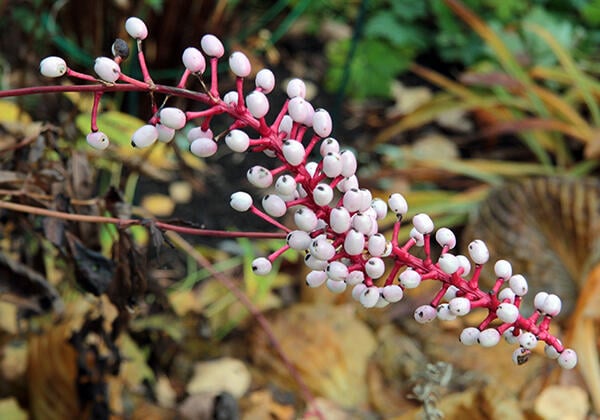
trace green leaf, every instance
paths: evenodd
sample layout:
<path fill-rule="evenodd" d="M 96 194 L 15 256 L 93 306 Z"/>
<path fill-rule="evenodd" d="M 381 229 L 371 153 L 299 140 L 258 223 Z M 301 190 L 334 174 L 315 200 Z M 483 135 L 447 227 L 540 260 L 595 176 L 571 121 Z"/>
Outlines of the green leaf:
<path fill-rule="evenodd" d="M 394 47 L 405 47 L 411 49 L 421 50 L 427 47 L 429 38 L 423 27 L 409 24 L 396 20 L 394 16 L 386 11 L 381 11 L 370 18 L 365 26 L 365 37 L 370 38 L 380 38 L 389 41 Z"/>
<path fill-rule="evenodd" d="M 396 0 L 390 2 L 394 15 L 407 21 L 413 21 L 417 19 L 426 17 L 427 13 L 426 3 L 425 1 L 403 0 Z"/>

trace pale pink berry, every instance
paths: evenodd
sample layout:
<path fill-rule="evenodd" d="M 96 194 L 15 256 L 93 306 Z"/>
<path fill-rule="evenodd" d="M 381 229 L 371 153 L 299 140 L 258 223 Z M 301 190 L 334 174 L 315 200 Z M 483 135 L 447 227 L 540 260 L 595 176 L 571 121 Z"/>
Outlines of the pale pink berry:
<path fill-rule="evenodd" d="M 343 245 L 344 249 L 347 254 L 352 256 L 356 255 L 360 255 L 364 250 L 365 242 L 365 238 L 363 234 L 351 228 L 346 234 Z"/>
<path fill-rule="evenodd" d="M 272 264 L 268 259 L 263 257 L 260 257 L 253 260 L 252 265 L 252 270 L 255 274 L 260 275 L 266 275 L 270 273 L 272 269 Z"/>
<path fill-rule="evenodd" d="M 337 188 L 340 192 L 344 193 L 352 189 L 358 189 L 359 185 L 357 177 L 354 174 L 353 176 L 346 178 L 345 178 L 337 184 Z"/>
<path fill-rule="evenodd" d="M 287 235 L 286 240 L 287 244 L 293 249 L 298 250 L 306 250 L 310 245 L 312 241 L 311 236 L 307 232 L 299 230 L 294 230 Z"/>
<path fill-rule="evenodd" d="M 308 173 L 311 177 L 314 177 L 316 173 L 318 166 L 317 162 L 310 161 L 305 164 L 305 168 Z"/>
<path fill-rule="evenodd" d="M 326 286 L 329 291 L 335 294 L 339 294 L 343 293 L 346 289 L 347 285 L 345 282 L 341 281 L 336 281 L 332 279 L 328 278 L 326 282 Z"/>
<path fill-rule="evenodd" d="M 294 178 L 287 174 L 285 174 L 280 176 L 277 180 L 275 184 L 275 189 L 278 194 L 283 195 L 290 195 L 294 193 L 296 189 L 297 184 Z"/>
<path fill-rule="evenodd" d="M 213 139 L 204 137 L 199 137 L 192 141 L 190 145 L 190 150 L 193 155 L 200 157 L 208 157 L 212 156 L 216 153 L 218 149 L 218 145 Z"/>
<path fill-rule="evenodd" d="M 320 148 L 320 152 L 321 156 L 325 156 L 329 153 L 339 153 L 340 149 L 339 146 L 339 142 L 335 139 L 331 137 L 324 139 L 321 143 Z"/>
<path fill-rule="evenodd" d="M 375 307 L 379 299 L 380 295 L 379 288 L 374 286 L 366 288 L 361 294 L 359 298 L 359 302 L 366 308 L 370 308 Z"/>
<path fill-rule="evenodd" d="M 326 268 L 328 263 L 326 260 L 322 260 L 315 257 L 310 253 L 307 253 L 304 258 L 305 265 L 312 270 L 323 271 L 323 273 Z"/>
<path fill-rule="evenodd" d="M 289 98 L 293 98 L 298 97 L 304 98 L 306 95 L 306 85 L 301 79 L 295 78 L 289 81 L 287 85 L 286 92 Z"/>
<path fill-rule="evenodd" d="M 314 270 L 310 272 L 309 272 L 307 276 L 306 277 L 306 283 L 309 287 L 314 288 L 316 288 L 320 286 L 325 283 L 328 278 L 326 273 L 324 271 L 318 270 Z"/>
<path fill-rule="evenodd" d="M 403 297 L 403 291 L 401 287 L 397 285 L 388 285 L 384 286 L 381 292 L 382 295 L 385 300 L 391 303 L 399 302 Z"/>
<path fill-rule="evenodd" d="M 400 274 L 399 277 L 400 284 L 406 289 L 411 289 L 415 288 L 419 286 L 421 282 L 421 275 L 416 271 L 411 269 L 407 269 Z"/>
<path fill-rule="evenodd" d="M 513 304 L 506 302 L 504 302 L 499 304 L 496 310 L 496 315 L 502 322 L 512 324 L 518 319 L 519 315 L 519 309 Z"/>
<path fill-rule="evenodd" d="M 256 75 L 255 82 L 256 88 L 261 90 L 262 92 L 266 94 L 270 93 L 273 89 L 275 85 L 275 79 L 274 75 L 272 71 L 268 69 L 261 69 Z"/>
<path fill-rule="evenodd" d="M 161 109 L 159 113 L 159 117 L 162 124 L 175 130 L 178 130 L 184 127 L 186 123 L 186 116 L 184 112 L 180 109 L 175 107 L 166 107 Z"/>
<path fill-rule="evenodd" d="M 333 189 L 329 185 L 324 183 L 319 183 L 312 192 L 313 200 L 318 206 L 326 206 L 332 201 L 333 197 Z"/>
<path fill-rule="evenodd" d="M 106 134 L 100 131 L 92 132 L 86 135 L 86 140 L 89 145 L 94 148 L 98 150 L 104 150 L 108 147 L 110 143 L 108 138 Z"/>
<path fill-rule="evenodd" d="M 498 344 L 500 340 L 500 333 L 494 328 L 489 328 L 480 332 L 478 339 L 478 343 L 483 347 L 492 347 Z"/>
<path fill-rule="evenodd" d="M 518 296 L 524 296 L 528 291 L 528 286 L 527 281 L 523 275 L 517 274 L 509 277 L 509 285 L 511 290 Z"/>
<path fill-rule="evenodd" d="M 237 52 L 233 52 L 229 58 L 229 65 L 232 72 L 238 77 L 246 77 L 250 74 L 251 70 L 251 65 L 249 60 L 247 56 L 243 53 L 239 51 L 235 51 Z"/>
<path fill-rule="evenodd" d="M 184 50 L 182 57 L 182 61 L 187 70 L 193 73 L 201 74 L 205 71 L 206 67 L 206 61 L 201 51 L 194 47 L 189 47 Z"/>
<path fill-rule="evenodd" d="M 565 349 L 558 358 L 558 363 L 561 368 L 569 370 L 574 368 L 577 364 L 578 358 L 577 360 L 577 355 L 575 351 L 571 349 Z"/>
<path fill-rule="evenodd" d="M 471 269 L 471 265 L 470 261 L 466 256 L 462 255 L 457 255 L 457 259 L 459 260 L 460 265 L 463 269 L 463 273 L 461 275 L 463 278 L 469 275 Z"/>
<path fill-rule="evenodd" d="M 379 220 L 384 219 L 387 215 L 387 209 L 388 209 L 387 205 L 384 200 L 383 200 L 379 198 L 376 198 L 372 200 L 371 207 L 375 210 L 376 214 L 376 219 Z"/>
<path fill-rule="evenodd" d="M 358 209 L 358 211 L 363 212 L 365 212 L 370 209 L 371 203 L 373 198 L 372 195 L 371 191 L 365 188 L 361 188 L 359 191 L 360 195 L 360 201 Z"/>
<path fill-rule="evenodd" d="M 237 129 L 233 129 L 227 134 L 225 138 L 225 142 L 230 149 L 235 152 L 242 153 L 248 149 L 250 142 L 249 136 L 243 131 Z"/>
<path fill-rule="evenodd" d="M 487 247 L 482 240 L 473 240 L 468 246 L 469 255 L 474 262 L 479 265 L 485 264 L 489 259 L 489 252 Z"/>
<path fill-rule="evenodd" d="M 415 228 L 418 232 L 424 235 L 429 234 L 433 231 L 434 227 L 434 223 L 428 215 L 424 213 L 421 213 L 414 216 L 412 221 Z"/>
<path fill-rule="evenodd" d="M 326 261 L 330 260 L 335 254 L 335 247 L 326 239 L 321 237 L 313 240 L 310 246 L 310 252 L 315 258 Z"/>
<path fill-rule="evenodd" d="M 349 230 L 351 225 L 351 217 L 349 213 L 345 208 L 341 207 L 337 207 L 332 209 L 329 216 L 329 224 L 332 230 L 336 233 L 340 234 L 345 232 Z"/>
<path fill-rule="evenodd" d="M 438 260 L 439 267 L 447 274 L 452 274 L 456 272 L 460 266 L 460 262 L 457 257 L 451 254 L 447 253 L 440 256 Z"/>
<path fill-rule="evenodd" d="M 561 299 L 557 295 L 553 294 L 549 294 L 545 300 L 542 308 L 542 312 L 552 317 L 556 316 L 560 313 L 562 306 Z"/>
<path fill-rule="evenodd" d="M 421 324 L 432 322 L 437 316 L 437 311 L 433 306 L 429 305 L 424 305 L 417 307 L 414 313 L 414 317 L 417 322 Z"/>
<path fill-rule="evenodd" d="M 456 319 L 456 315 L 450 311 L 450 308 L 448 303 L 442 303 L 437 306 L 436 311 L 437 309 L 437 315 L 436 313 L 437 318 L 443 321 L 452 321 Z"/>
<path fill-rule="evenodd" d="M 285 203 L 282 198 L 277 195 L 273 194 L 269 194 L 264 197 L 262 201 L 262 205 L 266 213 L 274 217 L 280 217 L 284 215 L 287 211 L 287 207 Z"/>
<path fill-rule="evenodd" d="M 390 208 L 390 210 L 398 216 L 405 216 L 408 210 L 408 205 L 405 198 L 401 194 L 397 193 L 394 193 L 389 196 L 388 200 L 388 204 Z"/>
<path fill-rule="evenodd" d="M 357 231 L 365 235 L 369 235 L 372 229 L 374 222 L 372 218 L 365 214 L 358 212 L 351 217 L 351 226 Z"/>
<path fill-rule="evenodd" d="M 175 135 L 175 130 L 162 124 L 158 124 L 157 123 L 156 128 L 158 132 L 158 141 L 165 143 L 168 143 L 172 141 Z"/>
<path fill-rule="evenodd" d="M 252 197 L 246 192 L 239 191 L 232 194 L 230 198 L 230 206 L 235 210 L 241 212 L 245 212 L 249 210 L 253 203 Z"/>
<path fill-rule="evenodd" d="M 282 151 L 284 157 L 289 164 L 293 166 L 297 166 L 303 163 L 305 156 L 305 149 L 301 142 L 294 140 L 288 139 L 283 142 Z"/>
<path fill-rule="evenodd" d="M 461 343 L 467 346 L 470 346 L 475 344 L 479 341 L 478 340 L 480 333 L 479 329 L 478 329 L 474 327 L 468 327 L 464 329 L 463 329 L 460 335 L 459 339 Z"/>
<path fill-rule="evenodd" d="M 136 39 L 143 40 L 148 36 L 148 32 L 147 28 L 145 24 L 140 18 L 136 17 L 129 17 L 125 23 L 125 28 L 127 32 L 132 38 Z"/>
<path fill-rule="evenodd" d="M 113 59 L 106 57 L 98 57 L 95 61 L 94 66 L 94 70 L 99 77 L 106 82 L 113 83 L 117 81 L 120 75 L 120 66 Z"/>
<path fill-rule="evenodd" d="M 351 213 L 355 212 L 359 210 L 362 204 L 362 199 L 360 190 L 356 188 L 352 188 L 344 193 L 343 200 L 343 206 Z"/>
<path fill-rule="evenodd" d="M 322 170 L 325 175 L 330 178 L 334 178 L 341 174 L 342 166 L 342 162 L 339 154 L 334 152 L 330 152 L 324 157 L 323 162 Z"/>
<path fill-rule="evenodd" d="M 505 280 L 505 281 L 509 279 L 512 275 L 512 268 L 511 263 L 505 260 L 499 260 L 495 263 L 494 267 L 494 271 L 496 276 Z"/>
<path fill-rule="evenodd" d="M 202 37 L 201 42 L 201 47 L 205 54 L 211 57 L 221 58 L 224 54 L 224 47 L 221 41 L 215 36 L 211 34 L 207 34 Z"/>
<path fill-rule="evenodd" d="M 269 102 L 267 98 L 264 93 L 255 90 L 246 97 L 246 105 L 251 114 L 256 118 L 262 118 L 268 113 L 269 109 Z"/>
<path fill-rule="evenodd" d="M 223 97 L 223 102 L 228 105 L 234 107 L 238 106 L 239 96 L 237 91 L 228 91 Z"/>
<path fill-rule="evenodd" d="M 451 286 L 450 285 L 444 294 L 443 299 L 443 300 L 448 301 L 449 301 L 454 298 L 457 297 L 457 293 L 459 290 L 456 286 L 452 285 Z"/>
<path fill-rule="evenodd" d="M 453 249 L 456 244 L 456 238 L 453 232 L 449 229 L 445 227 L 441 227 L 443 228 L 438 229 L 435 236 L 436 240 L 440 246 L 444 247 L 445 245 L 449 249 Z"/>
<path fill-rule="evenodd" d="M 132 146 L 139 148 L 144 148 L 149 146 L 156 142 L 158 138 L 158 131 L 154 125 L 148 125 L 143 126 L 139 128 L 134 132 L 132 136 L 131 141 Z"/>
<path fill-rule="evenodd" d="M 318 219 L 315 213 L 310 209 L 306 207 L 301 207 L 296 211 L 294 215 L 294 219 L 295 223 L 299 229 L 307 232 L 311 232 L 317 227 Z"/>
<path fill-rule="evenodd" d="M 321 137 L 324 138 L 330 135 L 332 130 L 332 122 L 330 114 L 326 110 L 322 109 L 317 109 L 314 114 L 312 123 L 314 132 Z"/>
<path fill-rule="evenodd" d="M 388 243 L 385 237 L 381 233 L 377 233 L 370 236 L 367 242 L 367 248 L 369 252 L 372 256 L 381 257 L 385 253 Z"/>
<path fill-rule="evenodd" d="M 467 315 L 471 309 L 471 302 L 468 298 L 462 297 L 455 297 L 449 301 L 449 309 L 454 315 L 461 316 Z"/>
<path fill-rule="evenodd" d="M 541 312 L 543 312 L 544 303 L 549 295 L 547 292 L 541 292 L 537 293 L 534 298 L 534 305 L 535 309 Z"/>
<path fill-rule="evenodd" d="M 521 347 L 525 348 L 530 350 L 535 348 L 537 344 L 538 341 L 536 336 L 530 332 L 525 332 L 519 335 L 519 340 L 518 340 Z"/>
<path fill-rule="evenodd" d="M 336 281 L 344 281 L 347 277 L 349 273 L 348 268 L 346 265 L 339 261 L 333 261 L 327 265 L 326 272 L 329 278 Z"/>
<path fill-rule="evenodd" d="M 68 67 L 64 59 L 55 56 L 51 56 L 43 59 L 40 63 L 39 69 L 41 74 L 46 77 L 52 78 L 56 78 L 62 76 L 66 73 Z"/>
<path fill-rule="evenodd" d="M 381 258 L 377 257 L 372 257 L 367 260 L 365 267 L 365 271 L 367 275 L 373 279 L 378 279 L 384 274 L 385 270 L 385 264 Z"/>
<path fill-rule="evenodd" d="M 247 180 L 254 186 L 258 188 L 267 188 L 271 186 L 273 181 L 273 177 L 271 171 L 261 166 L 257 165 L 250 168 L 247 172 Z"/>
<path fill-rule="evenodd" d="M 292 119 L 293 121 L 298 123 L 303 124 L 307 118 L 309 113 L 309 109 L 306 105 L 305 99 L 301 97 L 294 97 L 289 101 L 288 106 L 288 114 Z"/>
<path fill-rule="evenodd" d="M 342 166 L 341 175 L 347 177 L 353 176 L 356 172 L 357 168 L 357 162 L 355 154 L 349 150 L 345 150 L 340 153 L 340 157 L 342 162 Z"/>

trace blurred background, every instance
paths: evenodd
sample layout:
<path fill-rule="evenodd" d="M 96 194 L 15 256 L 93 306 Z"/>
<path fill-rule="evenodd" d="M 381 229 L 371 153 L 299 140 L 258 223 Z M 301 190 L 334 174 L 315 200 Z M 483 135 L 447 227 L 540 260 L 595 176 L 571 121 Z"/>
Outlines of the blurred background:
<path fill-rule="evenodd" d="M 250 57 L 254 73 L 264 67 L 274 70 L 278 88 L 270 95 L 272 120 L 285 99 L 285 80 L 296 76 L 307 81 L 310 102 L 331 112 L 334 122 L 333 136 L 358 154 L 360 183 L 382 199 L 397 191 L 408 197 L 410 216 L 426 211 L 438 226 L 452 227 L 460 239 L 457 254 L 475 237 L 487 241 L 494 261 L 503 257 L 528 278 L 531 298 L 540 289 L 562 296 L 564 307 L 552 330 L 580 353 L 580 369 L 564 373 L 538 349 L 527 364 L 516 367 L 510 359 L 512 347 L 504 343 L 493 349 L 465 348 L 456 339 L 465 326 L 477 325 L 486 315 L 478 312 L 452 322 L 421 327 L 411 318 L 414 308 L 430 300 L 436 285 L 425 285 L 388 308 L 365 311 L 348 295 L 305 287 L 302 257 L 286 252 L 274 273 L 262 278 L 251 273 L 251 260 L 279 248 L 285 241 L 162 236 L 151 225 L 128 228 L 56 220 L 0 209 L 0 418 L 298 418 L 355 419 L 462 418 L 595 418 L 600 412 L 600 372 L 598 359 L 600 186 L 597 176 L 600 151 L 600 0 L 536 0 L 324 1 L 310 0 L 252 1 L 5 1 L 0 3 L 0 86 L 2 90 L 55 83 L 38 74 L 39 60 L 49 55 L 61 55 L 74 70 L 91 74 L 95 57 L 109 55 L 115 37 L 129 40 L 123 24 L 130 15 L 144 19 L 150 32 L 142 47 L 154 82 L 175 85 L 182 73 L 181 53 L 208 32 L 222 38 L 227 51 L 241 50 Z M 274 167 L 267 157 L 233 155 L 225 149 L 205 161 L 189 155 L 185 129 L 172 143 L 141 152 L 129 146 L 131 134 L 151 116 L 148 95 L 137 93 L 104 95 L 98 123 L 114 144 L 101 154 L 84 144 L 90 124 L 91 95 L 73 94 L 28 95 L 0 103 L 0 191 L 5 201 L 82 214 L 155 218 L 207 229 L 273 230 L 256 218 L 234 212 L 228 206 L 230 193 L 249 186 L 244 172 L 255 164 Z M 219 68 L 220 92 L 231 90 L 236 83 L 224 62 Z M 120 68 L 131 77 L 142 78 L 134 53 Z M 201 110 L 198 104 L 177 99 L 172 105 Z M 243 304 L 231 291 L 231 284 L 246 298 Z M 393 220 L 388 218 L 380 230 L 390 233 Z M 216 122 L 215 133 L 228 127 L 225 120 Z M 483 283 L 489 286 L 494 281 L 491 269 Z M 525 315 L 534 311 L 525 303 Z"/>

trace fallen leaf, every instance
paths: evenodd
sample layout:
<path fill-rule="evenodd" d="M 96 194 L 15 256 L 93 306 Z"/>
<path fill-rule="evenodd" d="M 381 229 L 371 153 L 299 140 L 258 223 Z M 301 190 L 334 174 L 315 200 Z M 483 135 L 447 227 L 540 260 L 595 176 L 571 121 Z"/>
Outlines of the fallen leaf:
<path fill-rule="evenodd" d="M 186 388 L 189 394 L 228 392 L 238 398 L 245 394 L 250 387 L 251 377 L 249 370 L 241 360 L 226 357 L 210 361 L 197 363 L 194 368 L 194 373 Z"/>

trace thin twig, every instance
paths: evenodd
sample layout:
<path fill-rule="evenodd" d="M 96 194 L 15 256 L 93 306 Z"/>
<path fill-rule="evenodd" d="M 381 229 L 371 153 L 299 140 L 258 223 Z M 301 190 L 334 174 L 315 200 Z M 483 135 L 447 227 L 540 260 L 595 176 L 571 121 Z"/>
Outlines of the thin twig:
<path fill-rule="evenodd" d="M 4 201 L 0 201 L 0 208 L 25 213 L 79 222 L 107 224 L 114 224 L 121 228 L 136 225 L 144 225 L 148 221 L 143 219 L 124 219 L 112 217 L 76 214 L 47 209 L 28 205 Z M 287 235 L 283 233 L 265 232 L 249 232 L 202 229 L 176 225 L 164 222 L 154 221 L 154 225 L 161 230 L 177 232 L 184 234 L 199 236 L 246 238 L 277 239 L 282 239 Z"/>

